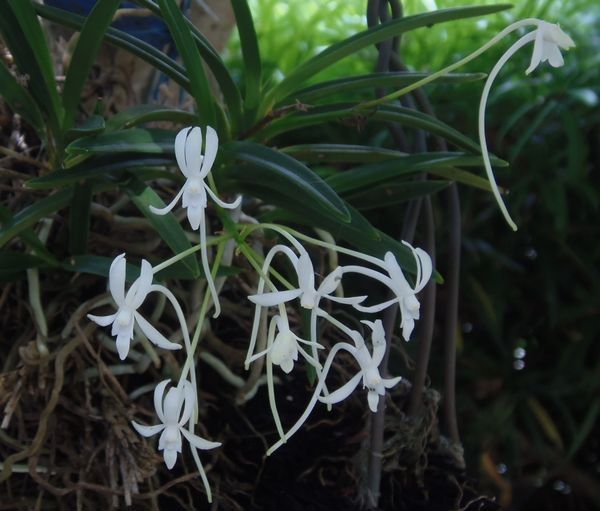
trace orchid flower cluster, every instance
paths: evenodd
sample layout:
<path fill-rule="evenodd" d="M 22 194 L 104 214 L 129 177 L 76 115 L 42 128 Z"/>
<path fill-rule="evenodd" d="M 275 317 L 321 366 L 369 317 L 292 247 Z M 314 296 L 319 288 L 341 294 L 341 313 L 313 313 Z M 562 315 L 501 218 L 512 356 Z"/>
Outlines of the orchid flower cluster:
<path fill-rule="evenodd" d="M 427 253 L 404 242 L 408 254 L 412 255 L 416 272 L 413 284 L 406 278 L 394 254 L 390 251 L 379 258 L 308 237 L 282 226 L 259 223 L 244 232 L 271 229 L 287 242 L 274 245 L 263 260 L 262 267 L 252 260 L 260 275 L 256 292 L 247 298 L 255 305 L 254 317 L 245 364 L 247 370 L 252 363 L 265 361 L 269 402 L 280 439 L 266 453 L 271 454 L 301 428 L 319 401 L 329 407 L 346 399 L 361 385 L 365 390 L 367 406 L 373 412 L 377 411 L 386 391 L 399 383 L 401 376 L 389 378 L 383 372 L 382 363 L 391 341 L 379 318 L 362 319 L 363 331 L 350 328 L 328 311 L 327 303 L 353 310 L 355 314 L 374 315 L 389 307 L 398 307 L 401 335 L 408 342 L 420 316 L 420 305 L 417 295 L 429 282 L 433 271 L 431 259 Z M 172 469 L 183 449 L 183 438 L 187 441 L 206 489 L 207 497 L 211 502 L 211 490 L 197 450 L 212 450 L 222 444 L 195 435 L 199 407 L 194 355 L 211 297 L 215 318 L 220 312 L 218 293 L 213 279 L 218 260 L 212 273 L 209 263 L 205 213 L 209 196 L 221 208 L 234 209 L 241 205 L 241 196 L 232 203 L 221 201 L 214 189 L 210 174 L 218 153 L 218 135 L 212 127 L 206 127 L 204 137 L 201 127 L 189 127 L 180 131 L 175 138 L 175 154 L 177 163 L 186 180 L 171 202 L 163 208 L 149 207 L 154 214 L 163 215 L 172 211 L 180 199 L 192 230 L 199 231 L 199 244 L 154 267 L 147 260 L 142 260 L 140 274 L 126 290 L 127 266 L 125 254 L 118 255 L 110 265 L 108 287 L 117 311 L 105 316 L 88 314 L 88 318 L 103 327 L 110 326 L 119 358 L 124 361 L 136 339 L 146 340 L 164 350 L 180 350 L 183 345 L 169 340 L 145 318 L 141 310 L 151 293 L 161 294 L 174 309 L 179 322 L 186 354 L 186 360 L 177 383 L 167 390 L 172 380 L 163 380 L 154 389 L 154 402 L 158 423 L 146 426 L 132 420 L 132 427 L 145 438 L 160 434 L 158 445 L 168 469 Z M 485 167 L 494 194 L 507 220 L 516 229 L 500 197 L 492 172 L 485 137 L 485 109 L 491 85 L 502 67 L 517 50 L 530 42 L 534 43 L 532 59 L 526 73 L 530 73 L 546 60 L 555 68 L 564 64 L 560 49 L 568 50 L 575 44 L 558 26 L 530 18 L 509 26 L 483 47 L 461 61 L 433 75 L 441 76 L 478 55 L 510 33 L 520 28 L 533 25 L 535 30 L 522 36 L 499 60 L 486 81 L 480 104 L 480 137 Z M 192 342 L 183 310 L 172 292 L 162 284 L 154 282 L 156 273 L 196 251 L 200 251 L 208 290 Z M 285 432 L 278 413 L 275 392 L 274 366 L 289 375 L 302 360 L 314 369 L 317 379 L 311 398 L 299 419 Z M 316 272 L 309 253 L 300 240 L 352 257 L 356 263 L 335 267 L 317 283 Z M 368 296 L 343 297 L 343 278 L 350 274 L 365 277 L 386 288 L 390 298 L 380 303 L 371 303 Z M 353 377 L 332 392 L 328 389 L 326 381 L 337 355 L 342 351 L 354 359 L 357 369 Z M 290 324 L 289 313 L 293 304 L 306 311 L 310 319 L 307 338 L 302 338 Z M 327 350 L 318 335 L 319 321 L 336 330 L 345 338 Z M 273 264 L 277 256 L 286 259 L 293 269 L 295 287 L 273 270 Z M 226 238 L 240 240 L 241 232 Z"/>

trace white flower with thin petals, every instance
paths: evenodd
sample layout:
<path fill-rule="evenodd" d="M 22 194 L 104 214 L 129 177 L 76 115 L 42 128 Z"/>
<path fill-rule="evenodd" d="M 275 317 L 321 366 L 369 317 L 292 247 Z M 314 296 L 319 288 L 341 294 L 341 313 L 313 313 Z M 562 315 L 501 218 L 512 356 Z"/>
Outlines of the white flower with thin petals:
<path fill-rule="evenodd" d="M 248 299 L 259 306 L 265 307 L 278 305 L 292 300 L 299 297 L 302 308 L 311 309 L 318 305 L 320 299 L 325 298 L 340 303 L 353 304 L 362 302 L 366 298 L 365 296 L 346 298 L 338 297 L 333 294 L 339 285 L 342 275 L 342 268 L 337 266 L 321 283 L 318 288 L 315 288 L 315 271 L 308 252 L 300 245 L 296 247 L 300 255 L 296 256 L 289 248 L 282 245 L 275 245 L 269 253 L 283 252 L 293 265 L 297 275 L 298 283 L 298 288 L 289 290 L 268 292 L 264 293 L 260 292 L 254 295 L 250 295 Z M 271 260 L 272 256 L 267 258 Z"/>
<path fill-rule="evenodd" d="M 150 437 L 162 431 L 157 448 L 162 451 L 165 463 L 168 469 L 172 469 L 177 459 L 177 453 L 182 453 L 182 434 L 193 448 L 204 450 L 220 447 L 221 442 L 211 442 L 200 437 L 185 429 L 184 424 L 189 421 L 196 402 L 195 394 L 190 382 L 186 380 L 176 387 L 170 389 L 163 401 L 164 391 L 170 380 L 168 379 L 158 384 L 154 392 L 154 405 L 161 424 L 150 426 L 145 426 L 132 421 L 133 426 L 139 434 L 145 437 Z"/>
<path fill-rule="evenodd" d="M 385 390 L 394 386 L 403 378 L 399 377 L 387 379 L 380 377 L 379 366 L 384 356 L 386 348 L 385 336 L 381 320 L 376 320 L 375 322 L 361 321 L 372 330 L 372 354 L 368 349 L 363 337 L 356 331 L 352 330 L 348 331 L 356 346 L 345 349 L 351 353 L 358 363 L 359 367 L 359 372 L 344 385 L 327 396 L 320 396 L 319 401 L 329 404 L 335 404 L 347 398 L 355 389 L 362 380 L 363 387 L 368 389 L 367 395 L 369 408 L 376 413 L 380 396 L 385 396 Z"/>
<path fill-rule="evenodd" d="M 142 259 L 140 275 L 125 293 L 126 263 L 125 254 L 121 254 L 114 259 L 109 269 L 109 287 L 112 297 L 118 308 L 116 313 L 108 316 L 86 315 L 89 319 L 101 326 L 112 325 L 111 335 L 116 336 L 116 347 L 121 360 L 126 359 L 134 333 L 134 325 L 137 324 L 141 330 L 151 342 L 162 348 L 172 350 L 181 349 L 181 345 L 169 341 L 136 310 L 142 305 L 147 295 L 158 287 L 152 285 L 153 275 L 152 267 L 148 261 Z"/>
<path fill-rule="evenodd" d="M 561 67 L 565 64 L 560 49 L 567 50 L 575 46 L 574 41 L 562 30 L 558 24 L 552 24 L 541 20 L 536 30 L 533 53 L 530 64 L 525 74 L 529 74 L 538 67 L 539 64 L 547 61 L 552 67 Z"/>
<path fill-rule="evenodd" d="M 388 286 L 395 296 L 388 301 L 372 306 L 354 305 L 357 310 L 370 313 L 380 312 L 396 302 L 399 306 L 401 319 L 402 337 L 408 341 L 416 323 L 420 316 L 420 304 L 416 296 L 427 284 L 432 274 L 433 269 L 430 256 L 423 250 L 419 248 L 413 248 L 410 244 L 403 242 L 412 251 L 417 267 L 415 286 L 411 286 L 404 275 L 394 255 L 390 252 L 386 253 L 383 260 L 379 264 L 386 270 L 388 275 L 360 266 L 343 266 L 344 273 L 359 273 L 378 280 Z"/>
<path fill-rule="evenodd" d="M 225 203 L 218 197 L 204 181 L 212 169 L 218 150 L 218 135 L 212 127 L 207 126 L 204 154 L 202 154 L 202 132 L 200 127 L 188 127 L 181 130 L 175 138 L 175 153 L 177 162 L 181 171 L 186 178 L 186 182 L 171 202 L 164 208 L 156 208 L 150 205 L 150 210 L 154 213 L 160 215 L 166 214 L 172 210 L 181 197 L 183 207 L 187 209 L 187 215 L 192 229 L 199 230 L 207 203 L 207 194 L 218 204 L 224 208 L 233 209 L 240 205 L 241 196 L 233 203 Z"/>
<path fill-rule="evenodd" d="M 287 318 L 285 319 L 276 314 L 271 321 L 267 341 L 267 349 L 252 356 L 248 362 L 251 362 L 265 355 L 269 356 L 272 363 L 280 367 L 286 373 L 291 373 L 295 363 L 298 359 L 299 352 L 312 366 L 317 366 L 318 362 L 302 348 L 299 344 L 300 343 L 317 348 L 324 348 L 319 344 L 304 340 L 297 336 L 290 328 Z"/>
<path fill-rule="evenodd" d="M 478 116 L 478 130 L 482 155 L 487 177 L 490 183 L 493 195 L 505 219 L 511 228 L 516 232 L 517 226 L 511 217 L 502 198 L 494 176 L 490 160 L 485 131 L 485 112 L 492 85 L 502 68 L 518 50 L 530 43 L 534 43 L 532 57 L 529 66 L 525 72 L 529 74 L 543 62 L 548 61 L 551 66 L 560 67 L 565 63 L 561 53 L 561 49 L 567 50 L 576 45 L 573 41 L 557 24 L 548 23 L 537 19 L 530 19 L 517 22 L 506 28 L 503 32 L 503 35 L 523 26 L 534 24 L 536 28 L 519 39 L 502 55 L 490 72 L 484 85 L 480 102 Z"/>

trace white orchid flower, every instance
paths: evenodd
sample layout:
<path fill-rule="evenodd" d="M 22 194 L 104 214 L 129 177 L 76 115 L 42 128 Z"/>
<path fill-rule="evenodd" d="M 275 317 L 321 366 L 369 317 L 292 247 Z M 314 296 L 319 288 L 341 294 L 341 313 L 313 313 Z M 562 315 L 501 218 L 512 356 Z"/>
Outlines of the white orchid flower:
<path fill-rule="evenodd" d="M 478 129 L 481 148 L 486 174 L 491 186 L 494 197 L 505 219 L 511 228 L 516 232 L 517 226 L 510 216 L 502 198 L 495 179 L 491 165 L 485 132 L 485 112 L 489 95 L 493 82 L 504 65 L 519 49 L 531 42 L 534 44 L 530 65 L 525 72 L 527 76 L 543 62 L 548 61 L 552 67 L 560 67 L 564 65 L 564 60 L 561 53 L 561 49 L 568 50 L 576 45 L 573 41 L 557 24 L 553 24 L 537 19 L 529 19 L 517 22 L 505 29 L 499 36 L 504 35 L 520 27 L 534 24 L 536 28 L 519 39 L 502 55 L 489 74 L 484 86 L 480 101 L 478 117 Z"/>
<path fill-rule="evenodd" d="M 369 389 L 367 395 L 369 408 L 376 413 L 380 396 L 385 396 L 385 389 L 395 386 L 403 378 L 399 377 L 387 379 L 380 377 L 379 366 L 384 356 L 386 348 L 386 341 L 383 326 L 381 320 L 376 320 L 375 322 L 361 321 L 372 330 L 372 353 L 370 353 L 363 338 L 357 331 L 348 329 L 347 332 L 354 341 L 355 347 L 346 348 L 358 362 L 359 370 L 357 374 L 341 387 L 327 396 L 319 396 L 319 401 L 329 404 L 335 404 L 347 398 L 355 389 L 362 379 L 363 388 Z"/>
<path fill-rule="evenodd" d="M 323 348 L 323 346 L 317 343 L 304 340 L 297 336 L 290 328 L 287 318 L 283 318 L 276 314 L 272 319 L 270 324 L 267 341 L 267 349 L 250 357 L 249 363 L 263 356 L 268 355 L 272 364 L 279 366 L 287 375 L 291 372 L 298 358 L 299 352 L 312 366 L 317 366 L 320 364 L 300 346 L 300 343 L 318 348 Z"/>
<path fill-rule="evenodd" d="M 172 201 L 164 208 L 149 207 L 152 212 L 159 215 L 164 215 L 171 211 L 182 197 L 182 206 L 187 209 L 187 216 L 193 230 L 198 230 L 202 221 L 207 203 L 207 194 L 222 208 L 233 209 L 240 205 L 241 196 L 233 203 L 225 203 L 218 197 L 204 181 L 210 172 L 215 161 L 218 149 L 218 135 L 212 127 L 207 126 L 204 155 L 202 155 L 202 132 L 200 127 L 188 127 L 181 130 L 175 138 L 175 154 L 178 165 L 183 175 L 188 179 Z"/>
<path fill-rule="evenodd" d="M 539 64 L 547 61 L 553 67 L 561 67 L 565 64 L 561 53 L 561 49 L 568 50 L 576 45 L 574 41 L 562 30 L 558 24 L 552 24 L 541 20 L 535 32 L 534 48 L 529 68 L 525 71 L 527 75 L 537 68 Z"/>
<path fill-rule="evenodd" d="M 171 380 L 167 379 L 157 385 L 154 392 L 154 404 L 156 412 L 161 424 L 150 426 L 144 426 L 132 420 L 132 424 L 138 433 L 146 438 L 162 432 L 159 440 L 158 449 L 162 451 L 165 463 L 168 469 L 172 469 L 177 459 L 177 453 L 182 453 L 182 434 L 193 448 L 204 450 L 213 449 L 220 446 L 221 442 L 214 442 L 206 440 L 192 433 L 183 426 L 189 421 L 196 402 L 194 390 L 190 382 L 185 379 L 179 386 L 171 387 L 164 398 L 165 389 Z"/>
<path fill-rule="evenodd" d="M 125 293 L 126 263 L 125 254 L 121 254 L 114 259 L 109 269 L 109 287 L 112 297 L 118 308 L 116 313 L 108 316 L 86 315 L 89 319 L 101 326 L 112 325 L 111 335 L 116 336 L 116 347 L 121 360 L 126 359 L 134 333 L 134 327 L 136 323 L 141 330 L 151 342 L 162 348 L 172 350 L 181 349 L 181 345 L 169 341 L 137 311 L 144 301 L 149 293 L 161 288 L 152 285 L 153 275 L 153 269 L 148 261 L 142 259 L 140 275 Z"/>
<path fill-rule="evenodd" d="M 240 204 L 242 199 L 240 195 L 233 203 L 227 203 L 221 200 L 212 190 L 205 181 L 213 166 L 218 150 L 218 135 L 212 127 L 207 126 L 204 153 L 202 155 L 202 132 L 200 127 L 188 127 L 181 130 L 175 138 L 175 152 L 177 163 L 183 175 L 188 179 L 172 201 L 165 207 L 160 209 L 150 206 L 150 210 L 155 214 L 164 215 L 171 211 L 182 197 L 182 206 L 187 209 L 187 216 L 193 230 L 200 230 L 201 255 L 203 268 L 207 282 L 215 307 L 214 318 L 220 314 L 220 306 L 216 289 L 211 273 L 206 246 L 206 226 L 205 211 L 207 204 L 207 195 L 221 207 L 227 209 L 236 209 Z"/>
<path fill-rule="evenodd" d="M 394 294 L 394 298 L 382 303 L 373 306 L 353 305 L 356 309 L 362 312 L 373 313 L 380 312 L 396 302 L 400 308 L 402 335 L 407 342 L 415 326 L 415 322 L 420 316 L 420 304 L 416 296 L 427 284 L 432 274 L 433 269 L 430 256 L 423 250 L 419 248 L 413 248 L 410 244 L 403 242 L 412 252 L 416 262 L 417 270 L 415 285 L 411 286 L 404 275 L 394 255 L 390 252 L 386 253 L 383 260 L 377 263 L 387 271 L 387 275 L 371 269 L 360 266 L 343 266 L 343 273 L 359 273 L 375 279 L 386 285 Z"/>
<path fill-rule="evenodd" d="M 379 366 L 385 354 L 386 342 L 382 324 L 380 320 L 373 322 L 364 321 L 372 330 L 373 351 L 369 352 L 361 335 L 337 320 L 324 311 L 319 310 L 318 314 L 326 319 L 343 331 L 353 340 L 354 345 L 344 342 L 337 342 L 329 352 L 322 371 L 318 376 L 318 381 L 310 401 L 301 416 L 291 428 L 282 436 L 267 452 L 267 456 L 271 454 L 282 445 L 294 434 L 299 430 L 306 421 L 317 403 L 321 401 L 330 405 L 341 401 L 349 396 L 362 379 L 363 385 L 369 390 L 367 395 L 369 407 L 374 413 L 377 409 L 380 396 L 385 395 L 385 389 L 395 386 L 403 378 L 399 377 L 389 379 L 380 377 Z M 359 372 L 347 383 L 329 395 L 322 396 L 325 386 L 325 381 L 337 353 L 342 350 L 350 353 L 357 361 L 359 365 Z"/>

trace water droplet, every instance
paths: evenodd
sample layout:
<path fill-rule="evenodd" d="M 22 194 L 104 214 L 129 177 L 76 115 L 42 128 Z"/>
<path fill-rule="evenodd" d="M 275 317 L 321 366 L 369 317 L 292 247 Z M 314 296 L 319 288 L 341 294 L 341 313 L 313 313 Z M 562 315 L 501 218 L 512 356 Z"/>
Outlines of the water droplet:
<path fill-rule="evenodd" d="M 524 369 L 525 367 L 525 363 L 522 359 L 518 359 L 513 362 L 513 368 L 518 371 Z"/>

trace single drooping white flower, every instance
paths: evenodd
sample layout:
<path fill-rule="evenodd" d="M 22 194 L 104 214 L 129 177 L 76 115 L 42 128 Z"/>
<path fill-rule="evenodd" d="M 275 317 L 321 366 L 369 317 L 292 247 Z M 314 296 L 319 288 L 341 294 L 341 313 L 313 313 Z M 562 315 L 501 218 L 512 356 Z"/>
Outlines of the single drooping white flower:
<path fill-rule="evenodd" d="M 505 219 L 511 228 L 516 232 L 517 226 L 510 216 L 502 198 L 495 179 L 491 165 L 485 132 L 485 112 L 490 91 L 493 83 L 502 68 L 519 49 L 532 42 L 534 43 L 533 51 L 530 64 L 525 73 L 529 74 L 538 67 L 540 63 L 547 61 L 554 67 L 560 67 L 564 65 L 564 60 L 561 53 L 561 49 L 568 50 L 576 45 L 573 41 L 557 24 L 553 24 L 537 19 L 529 19 L 517 22 L 505 29 L 501 34 L 506 34 L 518 28 L 533 24 L 536 28 L 519 39 L 502 55 L 489 74 L 484 86 L 480 101 L 478 117 L 478 130 L 485 171 L 497 203 Z"/>
<path fill-rule="evenodd" d="M 112 261 L 109 272 L 109 287 L 112 297 L 118 308 L 117 313 L 106 316 L 99 316 L 88 314 L 88 318 L 101 326 L 112 325 L 111 335 L 116 336 L 116 347 L 121 360 L 126 359 L 134 333 L 134 325 L 137 324 L 141 330 L 151 342 L 162 348 L 172 350 L 181 349 L 181 345 L 169 341 L 137 311 L 144 301 L 149 293 L 160 287 L 152 285 L 153 275 L 152 267 L 148 261 L 142 259 L 140 275 L 125 293 L 126 265 L 125 254 L 121 254 Z"/>
<path fill-rule="evenodd" d="M 408 341 L 415 325 L 415 321 L 420 318 L 420 304 L 416 296 L 427 284 L 432 274 L 433 269 L 430 256 L 422 249 L 412 247 L 409 243 L 403 242 L 411 251 L 415 259 L 417 270 L 415 285 L 411 286 L 404 275 L 394 255 L 390 251 L 385 254 L 383 261 L 379 260 L 378 265 L 387 271 L 387 275 L 361 266 L 343 266 L 343 273 L 359 273 L 375 279 L 386 285 L 395 294 L 394 298 L 382 303 L 371 306 L 364 306 L 360 304 L 354 304 L 355 308 L 360 311 L 370 313 L 380 312 L 394 303 L 398 303 L 400 311 L 402 334 L 403 338 Z"/>
<path fill-rule="evenodd" d="M 183 175 L 188 179 L 172 201 L 165 207 L 160 209 L 150 206 L 152 212 L 159 215 L 164 215 L 171 211 L 182 197 L 182 206 L 187 209 L 187 216 L 192 229 L 200 231 L 201 255 L 204 273 L 215 307 L 214 318 L 220 314 L 220 306 L 216 289 L 211 273 L 206 246 L 206 228 L 205 211 L 207 204 L 207 194 L 221 207 L 227 209 L 236 209 L 241 203 L 241 195 L 232 203 L 223 202 L 212 190 L 205 181 L 213 166 L 218 150 L 218 135 L 212 127 L 207 126 L 204 153 L 202 155 L 202 132 L 200 127 L 188 127 L 181 130 L 177 135 L 175 141 L 175 152 L 177 163 Z"/>
<path fill-rule="evenodd" d="M 554 24 L 543 21 L 540 21 L 535 33 L 534 47 L 530 64 L 525 74 L 529 74 L 538 67 L 539 64 L 547 61 L 552 67 L 561 67 L 565 64 L 560 49 L 567 50 L 575 46 L 574 41 L 562 30 L 558 24 Z"/>
<path fill-rule="evenodd" d="M 162 451 L 165 463 L 168 469 L 172 469 L 177 459 L 177 453 L 182 453 L 182 434 L 188 441 L 193 448 L 204 450 L 212 449 L 220 446 L 221 442 L 211 442 L 200 437 L 185 429 L 184 425 L 189 421 L 196 403 L 196 398 L 191 383 L 187 380 L 182 381 L 179 386 L 171 387 L 164 398 L 164 392 L 171 379 L 166 379 L 157 385 L 154 392 L 154 404 L 156 412 L 161 424 L 150 426 L 144 426 L 132 420 L 132 424 L 138 433 L 145 437 L 150 437 L 162 431 L 157 448 Z"/>
<path fill-rule="evenodd" d="M 376 320 L 375 322 L 361 321 L 372 330 L 372 354 L 368 349 L 363 338 L 358 331 L 346 329 L 355 346 L 346 347 L 346 350 L 358 361 L 359 369 L 356 375 L 340 388 L 326 396 L 319 396 L 319 401 L 329 404 L 335 404 L 347 398 L 355 389 L 361 380 L 364 388 L 368 390 L 367 396 L 369 408 L 376 413 L 380 396 L 385 396 L 385 389 L 395 386 L 403 378 L 399 377 L 387 379 L 380 376 L 379 366 L 384 356 L 386 348 L 386 341 L 383 326 L 381 320 Z"/>
<path fill-rule="evenodd" d="M 164 208 L 149 207 L 152 212 L 159 215 L 163 215 L 171 211 L 182 197 L 182 206 L 187 209 L 187 216 L 193 230 L 198 230 L 202 221 L 207 203 L 207 194 L 221 207 L 229 209 L 237 208 L 241 201 L 241 196 L 233 203 L 226 203 L 221 200 L 204 181 L 212 169 L 218 150 L 218 135 L 212 127 L 207 125 L 204 155 L 202 152 L 202 132 L 200 127 L 188 127 L 181 130 L 175 138 L 175 154 L 178 165 L 181 171 L 186 178 L 186 182 L 171 202 Z"/>
<path fill-rule="evenodd" d="M 300 343 L 317 348 L 324 348 L 320 344 L 304 340 L 294 334 L 289 325 L 287 318 L 283 318 L 276 314 L 272 319 L 270 324 L 267 341 L 267 348 L 263 351 L 252 356 L 248 361 L 249 363 L 265 355 L 269 357 L 272 364 L 279 366 L 286 373 L 291 373 L 295 363 L 298 359 L 299 352 L 312 366 L 319 366 L 318 362 L 302 348 L 299 344 Z"/>

